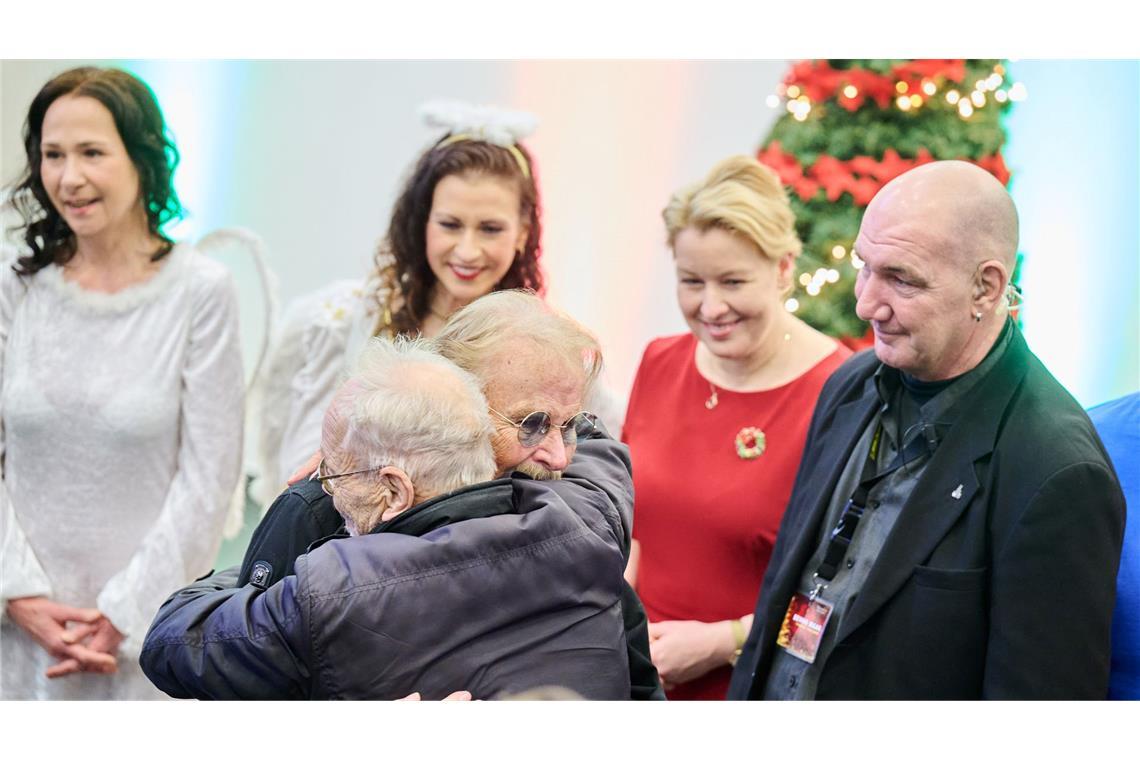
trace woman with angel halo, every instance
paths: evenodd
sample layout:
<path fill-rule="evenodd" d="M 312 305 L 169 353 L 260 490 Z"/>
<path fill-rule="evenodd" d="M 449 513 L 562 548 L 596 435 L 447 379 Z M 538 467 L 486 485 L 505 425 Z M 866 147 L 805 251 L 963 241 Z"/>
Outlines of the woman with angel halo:
<path fill-rule="evenodd" d="M 374 268 L 363 281 L 340 281 L 299 299 L 288 308 L 271 352 L 259 401 L 259 480 L 253 485 L 254 498 L 264 504 L 270 503 L 289 475 L 306 462 L 319 447 L 322 416 L 345 371 L 368 338 L 404 335 L 434 336 L 455 310 L 496 289 L 527 288 L 542 294 L 540 201 L 531 156 L 518 141 L 531 134 L 538 123 L 534 115 L 454 102 L 432 102 L 420 108 L 426 124 L 448 130 L 418 158 L 395 203 L 387 233 L 376 250 Z"/>
<path fill-rule="evenodd" d="M 454 311 L 495 289 L 528 288 L 542 295 L 543 279 L 539 264 L 541 231 L 539 193 L 531 156 L 518 141 L 532 133 L 537 121 L 529 114 L 451 103 L 435 103 L 420 109 L 428 124 L 448 130 L 419 157 L 394 206 L 388 231 L 376 252 L 375 267 L 364 282 L 342 281 L 301 299 L 287 310 L 285 325 L 272 350 L 259 406 L 261 478 L 253 487 L 255 498 L 268 505 L 291 474 L 315 466 L 323 415 L 345 372 L 368 339 L 406 334 L 434 336 Z M 237 582 L 251 582 L 256 559 L 264 554 L 283 557 L 336 529 L 335 513 L 321 517 L 312 514 L 275 516 L 271 510 L 252 537 Z M 632 588 L 624 587 L 622 600 L 630 663 L 632 699 L 664 699 L 664 695 L 649 656 L 645 613 Z M 620 434 L 620 406 L 599 382 L 594 384 L 585 404 L 603 420 L 615 437 Z"/>

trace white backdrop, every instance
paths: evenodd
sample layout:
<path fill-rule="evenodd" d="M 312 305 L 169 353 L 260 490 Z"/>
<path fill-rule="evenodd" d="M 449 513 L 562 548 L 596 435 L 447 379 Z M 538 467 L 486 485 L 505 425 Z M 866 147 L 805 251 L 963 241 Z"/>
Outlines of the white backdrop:
<path fill-rule="evenodd" d="M 787 61 L 141 61 L 107 62 L 135 70 L 155 88 L 184 157 L 175 179 L 189 216 L 174 234 L 192 239 L 220 226 L 248 226 L 264 237 L 283 303 L 332 279 L 363 276 L 384 229 L 395 192 L 414 157 L 438 135 L 419 124 L 414 111 L 424 100 L 446 97 L 530 110 L 540 118 L 539 130 L 526 142 L 536 158 L 544 203 L 544 259 L 551 300 L 597 332 L 607 355 L 609 386 L 624 398 L 648 340 L 686 329 L 675 307 L 670 259 L 659 213 L 673 190 L 704 175 L 714 162 L 732 153 L 753 153 L 779 113 L 764 103 L 787 69 Z M 1027 300 L 1023 320 L 1030 346 L 1083 405 L 1092 405 L 1140 388 L 1140 227 L 1137 212 L 1140 201 L 1140 65 L 1135 61 L 1020 61 L 1010 70 L 1029 87 L 1029 100 L 1016 106 L 1008 120 L 1007 162 L 1013 172 L 1012 194 L 1021 214 Z M 24 163 L 19 131 L 31 96 L 52 74 L 87 61 L 0 61 L 0 181 L 9 182 Z M 243 330 L 248 357 L 262 330 L 260 291 L 251 267 L 234 264 L 243 299 Z M 1112 119 L 1089 104 L 1113 103 Z"/>
<path fill-rule="evenodd" d="M 175 180 L 189 215 L 176 234 L 194 239 L 213 228 L 241 224 L 264 237 L 283 303 L 330 280 L 366 273 L 375 243 L 383 233 L 396 192 L 415 155 L 439 134 L 419 124 L 415 109 L 423 100 L 446 97 L 528 110 L 540 117 L 539 129 L 526 143 L 536 158 L 544 206 L 544 257 L 550 299 L 599 335 L 608 363 L 608 384 L 623 398 L 628 392 L 642 349 L 652 337 L 686 329 L 675 307 L 670 259 L 659 214 L 673 189 L 700 178 L 720 157 L 754 151 L 778 113 L 764 104 L 787 68 L 783 60 L 744 62 L 631 62 L 621 61 L 427 62 L 419 61 L 193 62 L 119 61 L 152 84 L 184 158 Z M 0 66 L 3 182 L 10 182 L 24 164 L 19 132 L 29 101 L 50 76 L 81 61 L 5 61 Z M 259 288 L 249 268 L 236 269 L 244 300 L 257 303 Z M 258 309 L 244 311 L 247 348 L 256 343 Z"/>

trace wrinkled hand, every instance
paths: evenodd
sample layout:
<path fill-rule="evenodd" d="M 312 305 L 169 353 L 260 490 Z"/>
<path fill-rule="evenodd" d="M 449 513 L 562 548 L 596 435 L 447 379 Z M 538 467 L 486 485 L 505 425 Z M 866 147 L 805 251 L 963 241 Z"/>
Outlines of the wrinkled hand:
<path fill-rule="evenodd" d="M 728 665 L 734 650 L 734 638 L 728 621 L 709 623 L 697 621 L 663 621 L 656 623 L 649 623 L 648 628 L 651 658 L 665 689 L 697 678 L 719 666 Z"/>
<path fill-rule="evenodd" d="M 101 617 L 97 622 L 89 624 L 81 624 L 68 629 L 62 636 L 63 641 L 68 644 L 80 643 L 91 650 L 108 654 L 115 657 L 125 636 L 105 617 Z M 45 673 L 49 679 L 82 671 L 80 662 L 73 658 L 69 658 L 48 669 Z"/>
<path fill-rule="evenodd" d="M 118 669 L 114 654 L 99 650 L 65 636 L 71 631 L 66 627 L 69 622 L 79 623 L 78 631 L 85 631 L 105 618 L 97 609 L 72 607 L 54 602 L 44 597 L 26 597 L 8 600 L 6 611 L 11 620 L 24 630 L 46 651 L 61 662 L 45 671 L 47 676 L 54 677 L 74 672 L 114 673 Z M 114 644 L 116 652 L 122 636 Z M 102 641 L 109 641 L 105 633 Z M 87 634 L 94 637 L 96 631 Z"/>
<path fill-rule="evenodd" d="M 290 475 L 286 486 L 292 486 L 306 479 L 315 472 L 321 459 L 321 452 L 318 450 L 302 465 Z"/>
<path fill-rule="evenodd" d="M 466 691 L 455 691 L 441 701 L 472 701 L 472 696 L 470 692 Z M 396 701 L 422 701 L 422 697 L 418 691 Z"/>

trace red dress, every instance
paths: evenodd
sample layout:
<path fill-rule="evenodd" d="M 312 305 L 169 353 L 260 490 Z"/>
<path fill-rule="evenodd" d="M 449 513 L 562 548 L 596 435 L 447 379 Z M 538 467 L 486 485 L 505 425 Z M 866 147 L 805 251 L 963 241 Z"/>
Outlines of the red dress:
<path fill-rule="evenodd" d="M 717 389 L 718 403 L 711 411 L 704 405 L 710 394 L 710 383 L 699 374 L 695 362 L 696 339 L 688 333 L 652 341 L 645 351 L 634 382 L 623 430 L 623 439 L 631 448 L 635 494 L 634 536 L 641 544 L 636 588 L 650 620 L 696 620 L 710 622 L 741 617 L 753 612 L 782 516 L 790 496 L 813 410 L 824 381 L 852 353 L 842 345 L 798 378 L 775 389 L 743 393 Z M 726 665 L 668 691 L 669 699 L 724 699 L 732 670 Z M 756 435 L 738 435 L 747 427 L 763 432 L 763 446 Z M 745 456 L 762 448 L 762 454 L 746 459 L 738 451 L 738 436 Z"/>

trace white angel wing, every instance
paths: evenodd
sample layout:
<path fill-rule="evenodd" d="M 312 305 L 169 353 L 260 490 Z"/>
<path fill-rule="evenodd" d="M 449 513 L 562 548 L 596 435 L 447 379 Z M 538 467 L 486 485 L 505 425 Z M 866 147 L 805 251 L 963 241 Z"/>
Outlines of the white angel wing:
<path fill-rule="evenodd" d="M 202 237 L 195 246 L 200 252 L 224 263 L 234 275 L 239 291 L 239 317 L 242 333 L 242 350 L 246 372 L 246 391 L 244 421 L 245 434 L 242 477 L 232 498 L 223 535 L 228 539 L 235 537 L 242 529 L 249 480 L 257 475 L 251 423 L 260 387 L 260 380 L 278 312 L 277 280 L 266 262 L 265 245 L 259 235 L 247 229 L 235 227 L 216 230 Z"/>

